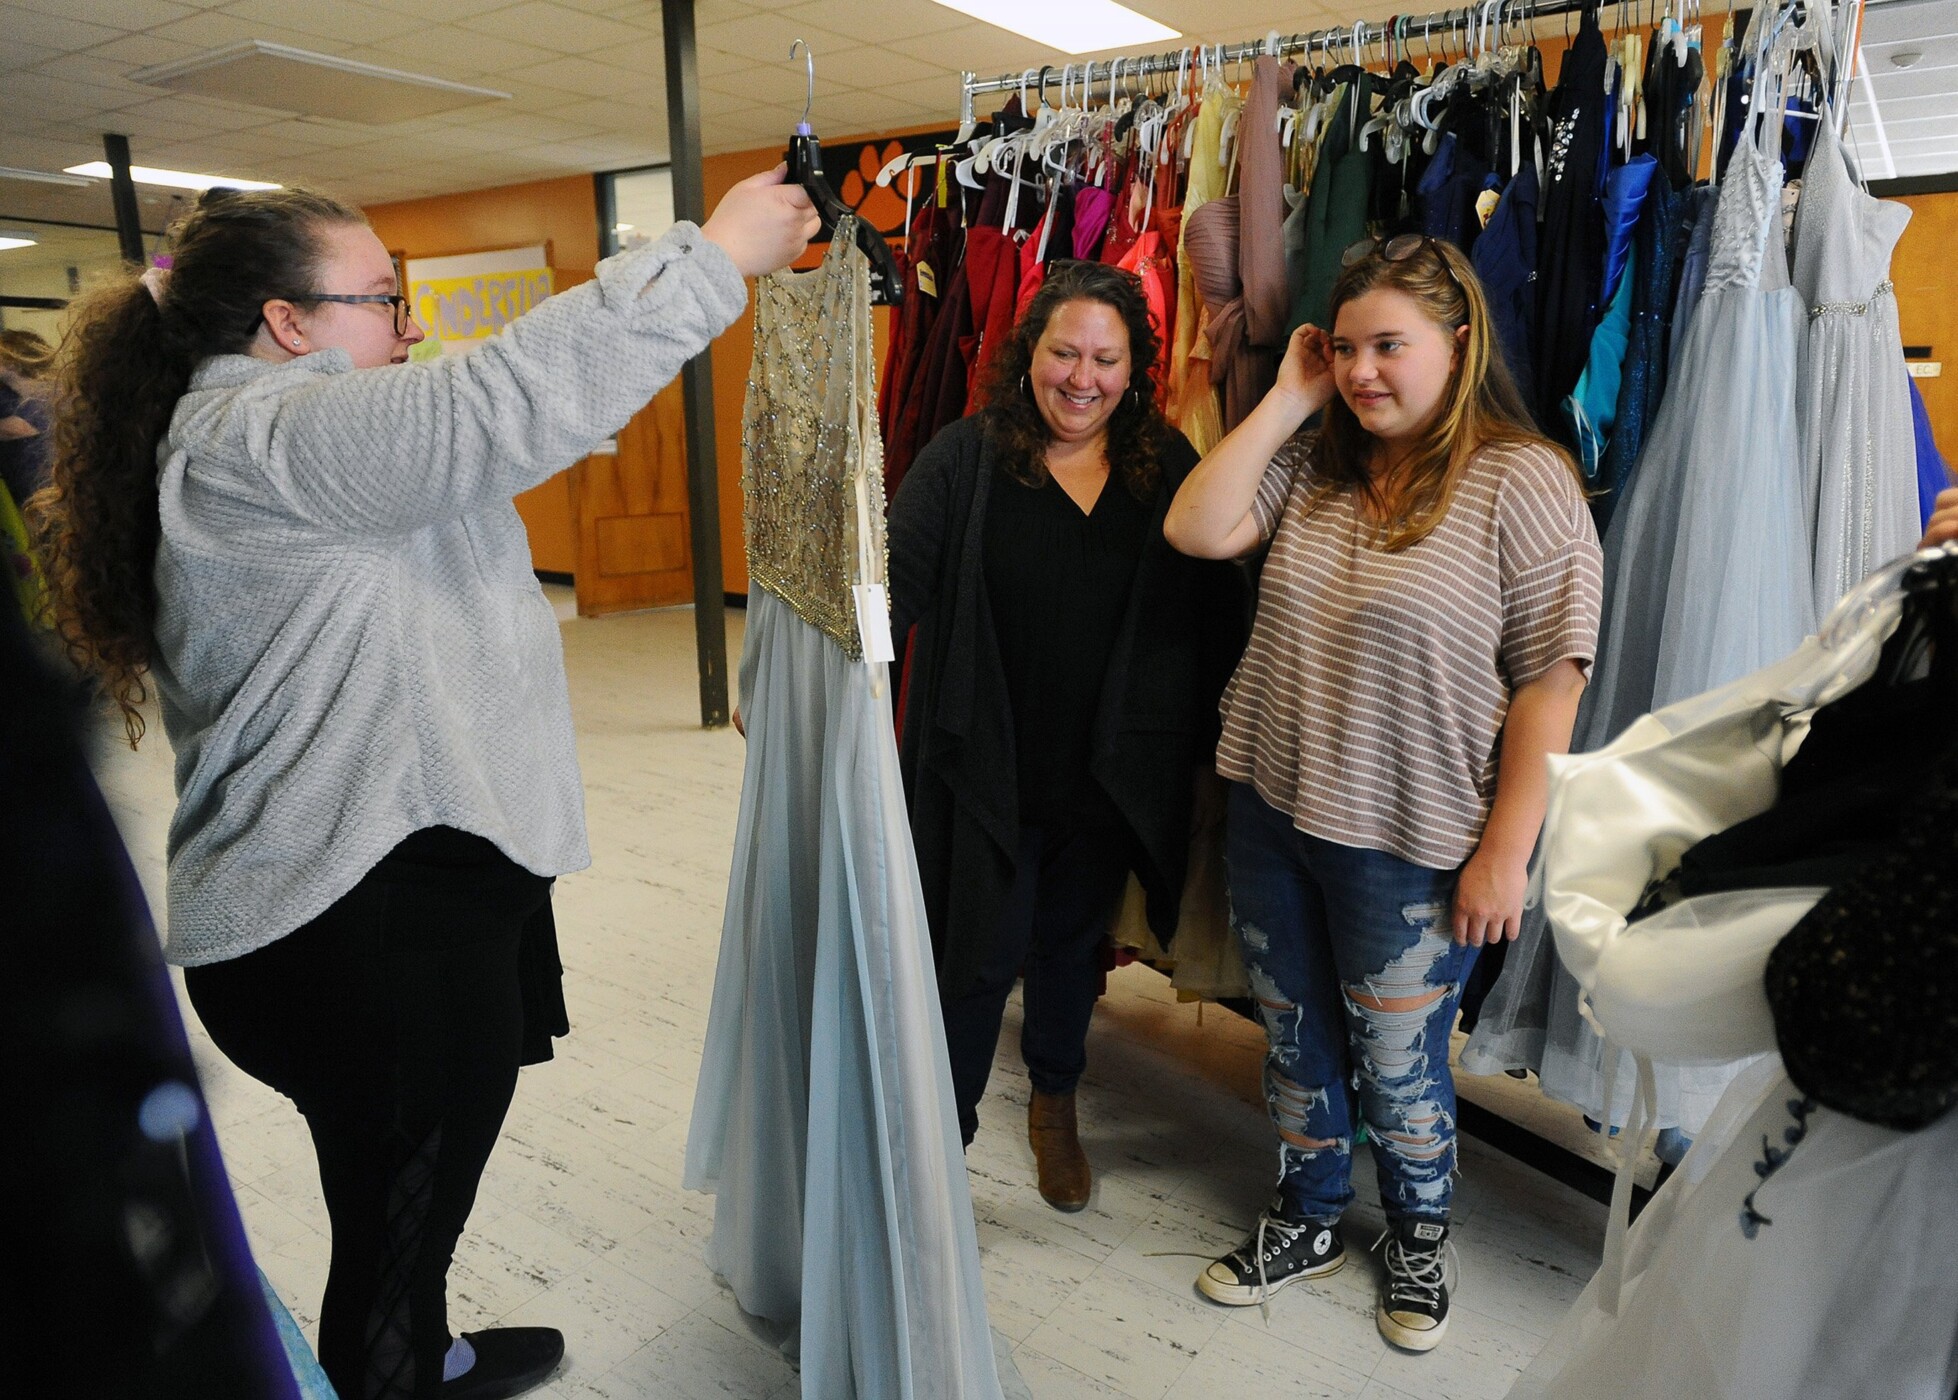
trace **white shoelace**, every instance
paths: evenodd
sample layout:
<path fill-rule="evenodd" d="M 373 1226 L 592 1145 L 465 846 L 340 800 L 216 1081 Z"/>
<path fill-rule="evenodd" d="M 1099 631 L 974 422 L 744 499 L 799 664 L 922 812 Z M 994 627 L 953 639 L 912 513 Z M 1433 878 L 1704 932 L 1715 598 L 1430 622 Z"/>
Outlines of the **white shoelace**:
<path fill-rule="evenodd" d="M 1389 1226 L 1373 1244 L 1376 1249 L 1385 1244 L 1384 1258 L 1388 1272 L 1388 1293 L 1390 1301 L 1399 1299 L 1402 1289 L 1418 1289 L 1431 1294 L 1445 1287 L 1453 1288 L 1459 1284 L 1460 1268 L 1459 1257 L 1451 1238 L 1440 1249 L 1415 1251 L 1408 1249 Z M 1451 1272 L 1455 1277 L 1451 1284 L 1449 1276 Z"/>
<path fill-rule="evenodd" d="M 1274 1219 L 1269 1212 L 1261 1212 L 1253 1245 L 1259 1280 L 1259 1304 L 1262 1319 L 1269 1325 L 1268 1302 L 1270 1291 L 1267 1269 L 1266 1235 L 1268 1230 L 1277 1230 L 1282 1246 L 1289 1244 L 1311 1227 L 1309 1222 L 1294 1226 Z"/>

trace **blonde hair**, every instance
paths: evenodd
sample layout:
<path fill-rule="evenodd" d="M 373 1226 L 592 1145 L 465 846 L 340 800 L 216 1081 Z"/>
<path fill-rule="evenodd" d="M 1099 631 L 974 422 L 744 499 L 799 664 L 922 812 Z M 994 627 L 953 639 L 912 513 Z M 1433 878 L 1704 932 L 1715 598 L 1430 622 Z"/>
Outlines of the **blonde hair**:
<path fill-rule="evenodd" d="M 1377 289 L 1395 290 L 1413 299 L 1428 318 L 1452 336 L 1464 326 L 1468 332 L 1457 348 L 1458 361 L 1439 409 L 1386 490 L 1369 469 L 1377 440 L 1364 428 L 1340 395 L 1328 404 L 1313 456 L 1317 484 L 1306 508 L 1314 509 L 1339 491 L 1355 490 L 1374 507 L 1375 518 L 1383 521 L 1381 547 L 1390 552 L 1405 549 L 1428 536 L 1447 514 L 1457 484 L 1476 452 L 1491 444 L 1540 444 L 1558 454 L 1582 491 L 1584 482 L 1568 452 L 1538 431 L 1497 345 L 1487 297 L 1466 257 L 1450 243 L 1422 236 L 1420 246 L 1404 257 L 1389 258 L 1378 248 L 1343 271 L 1331 296 L 1331 321 L 1343 305 Z"/>

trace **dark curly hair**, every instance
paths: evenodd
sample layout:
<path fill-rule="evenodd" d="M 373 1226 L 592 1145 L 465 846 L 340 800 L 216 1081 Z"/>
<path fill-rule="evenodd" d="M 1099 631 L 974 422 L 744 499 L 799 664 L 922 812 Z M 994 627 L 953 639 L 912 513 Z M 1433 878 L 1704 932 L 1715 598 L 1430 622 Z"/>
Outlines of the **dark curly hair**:
<path fill-rule="evenodd" d="M 988 430 L 1003 451 L 1003 463 L 1011 476 L 1029 486 L 1042 487 L 1051 479 L 1044 458 L 1053 437 L 1026 384 L 1035 349 L 1055 312 L 1065 303 L 1085 299 L 1115 309 L 1129 331 L 1130 385 L 1108 423 L 1106 453 L 1112 474 L 1139 500 L 1153 501 L 1161 481 L 1161 453 L 1172 430 L 1156 402 L 1150 378 L 1163 350 L 1138 278 L 1131 272 L 1095 262 L 1067 260 L 1050 264 L 1044 281 L 982 377 L 981 390 Z"/>
<path fill-rule="evenodd" d="M 210 191 L 175 229 L 172 267 L 160 298 L 153 296 L 134 267 L 71 304 L 71 323 L 57 355 L 52 482 L 29 500 L 29 512 L 46 576 L 51 620 L 75 665 L 96 677 L 121 711 L 132 748 L 143 735 L 144 674 L 153 656 L 156 597 L 153 574 L 159 536 L 158 447 L 196 366 L 211 355 L 246 353 L 258 331 L 264 303 L 274 299 L 313 305 L 324 228 L 365 222 L 359 211 L 326 196 L 295 189 L 250 192 Z"/>

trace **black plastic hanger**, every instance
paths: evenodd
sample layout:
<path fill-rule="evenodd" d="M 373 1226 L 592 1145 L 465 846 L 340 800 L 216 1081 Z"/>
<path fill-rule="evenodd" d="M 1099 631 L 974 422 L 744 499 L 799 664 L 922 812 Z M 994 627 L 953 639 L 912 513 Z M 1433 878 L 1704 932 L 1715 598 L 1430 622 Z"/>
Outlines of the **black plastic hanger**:
<path fill-rule="evenodd" d="M 821 144 L 808 121 L 814 95 L 813 51 L 800 38 L 792 45 L 791 58 L 800 50 L 807 60 L 808 90 L 803 116 L 791 137 L 786 155 L 788 180 L 807 191 L 821 218 L 821 238 L 831 238 L 841 220 L 854 214 L 828 183 L 823 167 Z M 854 219 L 854 240 L 870 262 L 869 277 L 872 301 L 880 305 L 898 305 L 903 298 L 903 277 L 883 235 L 860 216 Z"/>

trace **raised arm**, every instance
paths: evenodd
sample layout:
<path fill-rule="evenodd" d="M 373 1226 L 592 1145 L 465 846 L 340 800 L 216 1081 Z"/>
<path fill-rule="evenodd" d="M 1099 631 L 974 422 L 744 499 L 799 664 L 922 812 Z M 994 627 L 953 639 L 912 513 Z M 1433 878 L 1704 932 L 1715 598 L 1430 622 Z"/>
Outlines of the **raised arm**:
<path fill-rule="evenodd" d="M 300 390 L 245 397 L 238 406 L 259 449 L 253 454 L 280 500 L 302 517 L 324 528 L 382 535 L 406 532 L 510 498 L 572 464 L 618 430 L 739 315 L 746 303 L 744 276 L 787 264 L 805 246 L 813 214 L 805 194 L 771 172 L 736 186 L 703 228 L 681 223 L 650 246 L 605 261 L 593 281 L 555 296 L 470 353 L 425 364 L 321 375 Z"/>
<path fill-rule="evenodd" d="M 1272 458 L 1306 420 L 1325 406 L 1334 393 L 1329 342 L 1324 332 L 1308 324 L 1294 332 L 1274 385 L 1254 411 L 1201 460 L 1174 496 L 1163 530 L 1171 545 L 1184 554 L 1207 559 L 1236 559 L 1254 551 L 1263 537 L 1251 507 Z"/>

